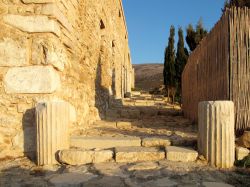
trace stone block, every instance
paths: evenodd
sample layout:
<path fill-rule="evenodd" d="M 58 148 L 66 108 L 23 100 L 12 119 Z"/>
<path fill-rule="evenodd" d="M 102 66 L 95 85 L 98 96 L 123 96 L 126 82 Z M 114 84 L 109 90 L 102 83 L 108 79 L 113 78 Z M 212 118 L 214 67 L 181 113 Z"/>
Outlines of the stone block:
<path fill-rule="evenodd" d="M 28 61 L 27 44 L 26 46 L 24 41 L 24 44 L 18 41 L 14 41 L 13 39 L 9 38 L 4 38 L 3 41 L 0 42 L 0 66 L 6 67 L 23 66 L 28 65 Z"/>
<path fill-rule="evenodd" d="M 71 147 L 74 147 L 88 149 L 98 148 L 102 149 L 118 147 L 140 146 L 141 146 L 141 139 L 137 137 L 84 137 L 78 136 L 80 137 L 72 137 L 71 140 Z"/>
<path fill-rule="evenodd" d="M 196 160 L 198 156 L 198 152 L 190 148 L 179 147 L 173 146 L 167 146 L 165 147 L 166 153 L 166 159 L 170 161 L 185 162 L 192 162 Z"/>
<path fill-rule="evenodd" d="M 119 121 L 117 123 L 117 128 L 126 129 L 128 129 L 132 127 L 132 126 L 131 122 Z"/>
<path fill-rule="evenodd" d="M 37 134 L 37 161 L 38 165 L 52 165 L 57 163 L 56 158 L 56 153 L 60 150 L 69 149 L 69 133 L 70 115 L 70 111 L 69 104 L 66 102 L 58 100 L 54 100 L 56 101 L 39 102 L 36 107 L 36 112 Z"/>
<path fill-rule="evenodd" d="M 68 20 L 60 10 L 57 6 L 58 5 L 50 3 L 48 4 L 44 4 L 42 7 L 41 14 L 52 16 L 56 18 L 69 32 L 73 32 L 73 28 L 69 21 Z"/>
<path fill-rule="evenodd" d="M 163 147 L 171 145 L 171 142 L 169 138 L 153 137 L 149 137 L 147 138 L 143 138 L 142 141 L 142 146 L 147 147 Z"/>
<path fill-rule="evenodd" d="M 242 147 L 249 148 L 250 148 L 250 131 L 244 131 L 243 135 L 238 139 L 237 144 Z"/>
<path fill-rule="evenodd" d="M 50 66 L 31 66 L 29 67 L 22 67 L 10 68 L 4 78 L 4 82 L 5 90 L 8 93 L 28 93 L 26 94 L 33 93 L 51 93 L 55 92 L 59 87 L 60 89 L 60 78 L 58 73 Z"/>
<path fill-rule="evenodd" d="M 98 177 L 99 176 L 89 173 L 64 173 L 62 174 L 58 174 L 52 175 L 54 176 L 50 178 L 49 181 L 53 186 L 58 187 L 78 187 L 82 186 L 88 181 L 94 178 Z"/>
<path fill-rule="evenodd" d="M 205 157 L 211 165 L 220 168 L 229 168 L 234 165 L 235 155 L 235 146 L 234 123 L 235 125 L 234 116 L 234 103 L 230 101 L 209 101 L 207 102 L 200 102 L 198 109 L 198 147 L 199 153 Z"/>
<path fill-rule="evenodd" d="M 47 16 L 42 16 L 38 15 L 34 16 L 25 16 L 8 14 L 3 17 L 4 22 L 9 25 L 14 27 L 22 31 L 32 33 L 53 33 L 57 35 L 58 36 L 60 36 L 61 32 L 59 24 L 54 20 L 50 20 Z"/>
<path fill-rule="evenodd" d="M 72 165 L 80 165 L 85 164 L 96 163 L 109 162 L 113 160 L 113 155 L 114 155 L 113 151 L 109 150 L 101 150 L 95 151 L 80 149 L 74 149 L 70 150 L 63 150 L 59 152 L 59 161 L 62 163 Z"/>
<path fill-rule="evenodd" d="M 132 96 L 140 96 L 142 94 L 138 91 L 132 91 Z"/>
<path fill-rule="evenodd" d="M 32 3 L 37 4 L 41 4 L 52 3 L 56 1 L 54 0 L 22 0 L 23 3 L 28 4 Z"/>
<path fill-rule="evenodd" d="M 236 155 L 236 160 L 241 160 L 245 158 L 245 157 L 249 155 L 250 151 L 246 148 L 240 147 L 236 147 L 236 153 L 235 151 Z"/>
<path fill-rule="evenodd" d="M 117 147 L 119 148 L 115 148 L 115 158 L 116 162 L 125 162 L 130 163 L 144 161 L 155 161 L 165 159 L 165 153 L 164 151 L 157 148 L 153 148 L 137 147 Z"/>
<path fill-rule="evenodd" d="M 37 65 L 51 65 L 56 69 L 60 71 L 63 71 L 65 67 L 66 64 L 68 64 L 68 58 L 63 46 L 61 44 L 59 40 L 57 40 L 50 38 L 44 39 L 38 38 L 36 39 L 37 38 L 33 39 L 32 44 L 31 60 L 32 64 Z"/>

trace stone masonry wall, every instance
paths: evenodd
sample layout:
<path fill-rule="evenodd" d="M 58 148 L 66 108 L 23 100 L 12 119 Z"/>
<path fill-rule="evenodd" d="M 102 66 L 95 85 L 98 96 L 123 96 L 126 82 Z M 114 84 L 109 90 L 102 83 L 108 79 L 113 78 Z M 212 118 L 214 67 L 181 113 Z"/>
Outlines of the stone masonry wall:
<path fill-rule="evenodd" d="M 123 97 L 126 92 L 130 92 L 133 79 L 133 72 L 128 44 L 128 35 L 121 0 L 105 0 L 105 4 L 97 0 L 0 0 L 0 95 L 0 159 L 8 156 L 13 157 L 26 155 L 34 156 L 36 137 L 34 107 L 38 101 L 53 98 L 63 99 L 71 104 L 76 111 L 76 122 L 70 126 L 71 133 L 74 133 L 104 116 L 111 97 L 118 99 Z"/>

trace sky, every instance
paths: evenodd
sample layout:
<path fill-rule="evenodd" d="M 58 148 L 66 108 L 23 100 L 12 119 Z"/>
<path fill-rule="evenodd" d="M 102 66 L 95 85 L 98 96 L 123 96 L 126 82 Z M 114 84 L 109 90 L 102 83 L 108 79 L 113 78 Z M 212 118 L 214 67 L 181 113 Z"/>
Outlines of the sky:
<path fill-rule="evenodd" d="M 163 63 L 164 53 L 165 48 L 168 42 L 170 25 L 174 25 L 176 29 L 176 34 L 180 26 L 185 30 L 189 23 L 196 25 L 200 18 L 202 18 L 204 26 L 207 30 L 211 30 L 214 25 L 220 18 L 222 13 L 221 10 L 224 4 L 224 0 L 123 0 L 124 11 L 125 13 L 129 37 L 129 44 L 131 52 L 132 62 L 133 64 L 156 63 Z M 177 36 L 175 40 L 179 40 Z"/>

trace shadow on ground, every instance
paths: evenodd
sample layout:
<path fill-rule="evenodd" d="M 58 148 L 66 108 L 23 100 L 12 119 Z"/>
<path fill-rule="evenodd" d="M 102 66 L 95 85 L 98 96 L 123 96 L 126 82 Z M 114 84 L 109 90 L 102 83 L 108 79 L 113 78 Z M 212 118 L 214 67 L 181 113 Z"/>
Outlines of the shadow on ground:
<path fill-rule="evenodd" d="M 165 161 L 127 164 L 107 163 L 90 165 L 74 166 L 56 166 L 45 169 L 36 166 L 31 162 L 25 158 L 21 158 L 16 160 L 1 161 L 0 178 L 0 186 L 7 187 L 50 187 L 54 186 L 67 187 L 114 187 L 152 187 L 175 186 L 198 186 L 202 187 L 207 182 L 227 183 L 237 187 L 245 187 L 250 186 L 249 169 L 248 173 L 244 169 L 244 173 L 237 170 L 218 170 L 214 168 L 211 168 L 199 163 L 186 163 L 184 166 L 183 163 Z"/>

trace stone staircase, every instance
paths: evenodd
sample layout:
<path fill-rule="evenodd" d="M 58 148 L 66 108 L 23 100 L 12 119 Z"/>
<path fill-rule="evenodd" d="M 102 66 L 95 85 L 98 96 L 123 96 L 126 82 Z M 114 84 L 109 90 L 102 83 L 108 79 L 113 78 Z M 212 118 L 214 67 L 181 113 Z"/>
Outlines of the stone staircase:
<path fill-rule="evenodd" d="M 71 150 L 61 150 L 59 153 L 59 159 L 61 163 L 72 165 L 78 165 L 91 163 L 110 162 L 123 162 L 127 163 L 145 161 L 156 161 L 166 159 L 170 161 L 181 161 L 186 162 L 191 161 L 195 161 L 199 154 L 192 148 L 196 147 L 197 139 L 196 135 L 197 131 L 196 127 L 188 120 L 182 117 L 180 107 L 178 106 L 168 104 L 167 99 L 160 95 L 158 96 L 133 92 L 131 98 L 127 98 L 122 100 L 116 100 L 111 103 L 111 108 L 107 110 L 106 119 L 101 121 L 98 121 L 91 126 L 72 136 L 70 142 Z"/>

